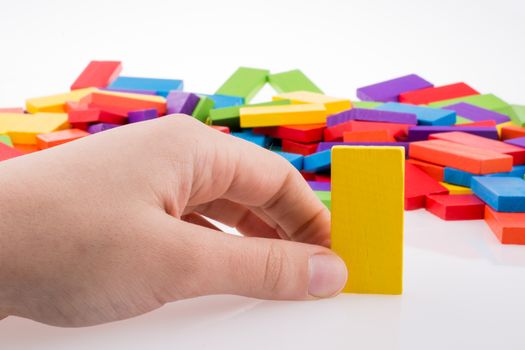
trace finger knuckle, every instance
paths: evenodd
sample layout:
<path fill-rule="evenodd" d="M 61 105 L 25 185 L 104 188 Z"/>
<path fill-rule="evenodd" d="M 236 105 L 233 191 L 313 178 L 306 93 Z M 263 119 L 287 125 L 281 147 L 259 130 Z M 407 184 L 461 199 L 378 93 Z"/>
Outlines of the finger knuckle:
<path fill-rule="evenodd" d="M 283 248 L 279 245 L 275 243 L 271 243 L 266 252 L 264 273 L 263 282 L 263 289 L 268 291 L 271 293 L 276 293 L 284 287 L 285 280 L 285 276 L 286 268 L 288 263 L 287 256 Z"/>

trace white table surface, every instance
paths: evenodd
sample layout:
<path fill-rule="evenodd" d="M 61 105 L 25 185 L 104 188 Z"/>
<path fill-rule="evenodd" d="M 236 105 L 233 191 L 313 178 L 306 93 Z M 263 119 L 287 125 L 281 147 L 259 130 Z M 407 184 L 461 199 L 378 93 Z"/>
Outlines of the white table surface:
<path fill-rule="evenodd" d="M 511 102 L 525 104 L 525 70 L 524 65 L 525 3 L 519 0 L 481 1 L 434 0 L 428 1 L 362 1 L 326 0 L 319 2 L 272 0 L 257 3 L 231 0 L 190 2 L 153 0 L 145 1 L 33 1 L 2 2 L 0 26 L 0 106 L 20 106 L 26 98 L 64 91 L 90 59 L 119 59 L 124 61 L 124 75 L 184 78 L 186 89 L 211 94 L 238 65 L 265 67 L 275 72 L 299 67 L 329 94 L 353 97 L 358 86 L 413 72 L 418 73 L 438 85 L 463 80 L 483 92 L 492 92 Z M 332 299 L 312 302 L 268 302 L 232 296 L 214 296 L 174 303 L 139 318 L 88 328 L 76 329 L 55 328 L 13 317 L 0 322 L 0 350 L 23 349 L 269 349 L 525 349 L 525 246 L 501 246 L 483 221 L 445 222 L 422 210 L 406 214 L 405 291 L 402 297 L 354 295 L 342 295 Z M 271 89 L 265 88 L 258 100 L 271 97 Z"/>

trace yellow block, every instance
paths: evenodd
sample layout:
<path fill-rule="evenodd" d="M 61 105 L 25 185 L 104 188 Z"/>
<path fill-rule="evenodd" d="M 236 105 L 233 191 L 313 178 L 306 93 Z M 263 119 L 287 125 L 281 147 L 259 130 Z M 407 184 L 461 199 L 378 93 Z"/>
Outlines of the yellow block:
<path fill-rule="evenodd" d="M 508 121 L 510 122 L 507 122 L 499 124 L 496 125 L 497 131 L 499 136 L 501 137 L 501 132 L 503 127 L 508 126 L 515 126 L 512 121 Z"/>
<path fill-rule="evenodd" d="M 440 182 L 440 184 L 449 190 L 449 194 L 454 195 L 472 194 L 473 193 L 471 189 L 469 187 L 465 187 L 447 183 L 443 182 Z"/>
<path fill-rule="evenodd" d="M 20 123 L 22 121 L 29 116 L 27 114 L 15 113 L 0 113 L 0 134 L 7 134 L 9 130 L 10 130 Z"/>
<path fill-rule="evenodd" d="M 327 96 L 323 94 L 313 92 L 303 91 L 284 93 L 273 97 L 273 100 L 290 100 L 294 104 L 311 103 L 316 104 L 320 104 L 324 105 L 327 110 L 329 115 L 335 114 L 345 110 L 351 109 L 352 107 L 351 101 L 348 99 L 339 98 Z"/>
<path fill-rule="evenodd" d="M 43 133 L 48 133 L 53 131 L 65 129 L 69 127 L 67 114 L 63 113 L 38 113 L 31 115 L 27 114 L 18 116 L 17 118 L 12 118 L 9 125 L 5 125 L 7 128 L 6 132 L 9 136 L 14 144 L 32 145 L 36 145 L 36 135 Z M 2 125 L 1 121 L 3 117 L 0 117 L 0 125 Z"/>
<path fill-rule="evenodd" d="M 269 106 L 253 107 L 244 107 L 240 109 L 240 126 L 243 128 L 288 125 L 317 124 L 326 123 L 327 112 L 326 108 L 320 104 L 297 104 L 295 105 Z"/>
<path fill-rule="evenodd" d="M 404 150 L 399 147 L 377 147 L 337 146 L 332 149 L 332 249 L 343 258 L 349 270 L 348 279 L 344 292 L 375 294 L 402 294 L 404 189 Z"/>
<path fill-rule="evenodd" d="M 42 97 L 27 99 L 26 102 L 26 110 L 30 113 L 45 112 L 58 113 L 62 113 L 66 112 L 65 107 L 65 103 L 69 101 L 77 102 L 84 97 L 97 90 L 96 88 L 86 88 L 82 89 L 76 90 L 66 93 Z"/>

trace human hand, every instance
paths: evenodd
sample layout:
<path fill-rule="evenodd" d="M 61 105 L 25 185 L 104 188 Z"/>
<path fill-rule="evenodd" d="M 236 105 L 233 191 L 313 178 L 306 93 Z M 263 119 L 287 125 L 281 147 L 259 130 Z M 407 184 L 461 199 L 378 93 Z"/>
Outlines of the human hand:
<path fill-rule="evenodd" d="M 0 163 L 0 315 L 16 315 L 59 326 L 86 326 L 127 318 L 153 310 L 168 302 L 210 294 L 235 294 L 267 299 L 308 299 L 333 296 L 344 287 L 347 272 L 344 262 L 328 249 L 330 228 L 329 212 L 316 197 L 296 170 L 281 157 L 242 140 L 216 131 L 187 116 L 169 116 L 111 130 L 58 147 Z M 237 228 L 246 237 L 240 237 L 216 231 L 203 215 Z"/>

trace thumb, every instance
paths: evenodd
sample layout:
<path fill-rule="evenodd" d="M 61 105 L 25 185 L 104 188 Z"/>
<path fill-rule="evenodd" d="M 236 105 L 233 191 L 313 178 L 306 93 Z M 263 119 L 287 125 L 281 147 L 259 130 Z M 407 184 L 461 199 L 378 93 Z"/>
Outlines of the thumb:
<path fill-rule="evenodd" d="M 185 285 L 189 287 L 186 291 L 179 290 L 184 297 L 214 294 L 233 294 L 265 299 L 297 300 L 330 297 L 341 291 L 347 281 L 347 270 L 343 261 L 329 249 L 319 246 L 277 239 L 238 237 L 193 224 L 175 220 L 177 234 L 173 236 L 173 228 L 171 233 L 175 240 L 174 244 L 185 242 L 184 256 L 177 255 L 176 259 L 183 259 L 185 264 L 191 263 L 193 268 L 183 270 L 189 273 L 183 277 L 187 283 L 178 283 L 179 288 Z M 172 281 L 178 280 L 182 276 L 175 276 Z M 185 239 L 177 239 L 180 233 Z"/>

